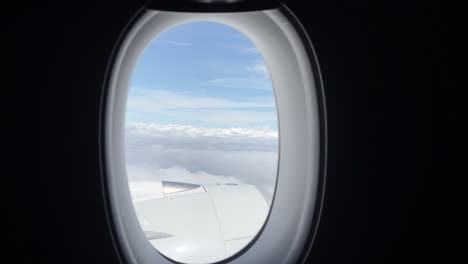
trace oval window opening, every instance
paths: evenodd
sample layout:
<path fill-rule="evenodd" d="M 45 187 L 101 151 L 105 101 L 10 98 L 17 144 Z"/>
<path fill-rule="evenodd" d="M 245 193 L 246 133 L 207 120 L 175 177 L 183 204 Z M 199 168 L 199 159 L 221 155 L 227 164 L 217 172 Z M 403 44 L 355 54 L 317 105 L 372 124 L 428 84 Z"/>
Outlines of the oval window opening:
<path fill-rule="evenodd" d="M 128 94 L 125 121 L 125 149 L 127 176 L 133 204 L 140 226 L 152 246 L 169 259 L 185 263 L 213 263 L 230 257 L 242 250 L 258 235 L 268 216 L 276 184 L 279 148 L 277 112 L 272 82 L 262 56 L 250 39 L 235 29 L 220 23 L 200 21 L 176 26 L 158 35 L 143 52 L 133 71 Z"/>

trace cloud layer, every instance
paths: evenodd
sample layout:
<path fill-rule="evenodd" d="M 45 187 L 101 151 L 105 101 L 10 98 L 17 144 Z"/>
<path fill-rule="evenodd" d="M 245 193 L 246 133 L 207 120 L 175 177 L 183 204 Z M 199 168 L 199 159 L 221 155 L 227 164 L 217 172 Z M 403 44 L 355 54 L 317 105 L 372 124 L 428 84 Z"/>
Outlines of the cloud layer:
<path fill-rule="evenodd" d="M 166 125 L 154 123 L 128 123 L 126 129 L 126 153 L 128 177 L 131 182 L 155 182 L 163 180 L 179 181 L 195 183 L 248 183 L 272 193 L 275 186 L 278 154 L 278 132 L 268 128 L 261 129 L 229 128 L 209 128 L 175 125 Z"/>
<path fill-rule="evenodd" d="M 268 125 L 271 127 L 276 124 L 277 117 L 274 98 L 272 96 L 266 97 L 253 97 L 246 99 L 239 100 L 199 95 L 192 95 L 166 90 L 138 89 L 134 87 L 130 91 L 129 99 L 127 105 L 127 119 L 131 121 L 152 121 L 157 120 L 162 123 L 172 122 L 182 124 L 197 124 L 201 126 L 214 126 L 223 127 L 227 126 L 246 127 L 257 125 Z"/>

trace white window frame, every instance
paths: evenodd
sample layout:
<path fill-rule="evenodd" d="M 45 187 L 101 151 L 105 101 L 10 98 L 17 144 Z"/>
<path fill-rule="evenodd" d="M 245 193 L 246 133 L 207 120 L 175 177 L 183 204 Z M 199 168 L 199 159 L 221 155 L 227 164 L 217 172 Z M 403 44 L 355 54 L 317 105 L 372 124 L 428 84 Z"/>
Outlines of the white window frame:
<path fill-rule="evenodd" d="M 295 263 L 303 252 L 306 243 L 318 218 L 324 174 L 324 135 L 325 123 L 322 115 L 324 109 L 322 88 L 316 58 L 310 54 L 311 46 L 309 40 L 304 38 L 302 30 L 289 21 L 285 8 L 260 11 L 225 13 L 198 13 L 145 10 L 126 34 L 112 63 L 103 103 L 103 130 L 102 151 L 105 191 L 109 217 L 118 247 L 122 251 L 127 263 L 143 264 L 156 263 L 164 264 L 175 263 L 158 252 L 150 243 L 141 229 L 133 207 L 126 172 L 124 130 L 126 106 L 130 81 L 136 64 L 145 49 L 161 32 L 185 23 L 200 21 L 210 21 L 225 24 L 238 30 L 249 37 L 263 56 L 272 80 L 277 106 L 279 129 L 279 157 L 277 181 L 269 214 L 265 224 L 261 230 L 248 246 L 233 256 L 219 263 L 249 264 L 254 263 Z"/>

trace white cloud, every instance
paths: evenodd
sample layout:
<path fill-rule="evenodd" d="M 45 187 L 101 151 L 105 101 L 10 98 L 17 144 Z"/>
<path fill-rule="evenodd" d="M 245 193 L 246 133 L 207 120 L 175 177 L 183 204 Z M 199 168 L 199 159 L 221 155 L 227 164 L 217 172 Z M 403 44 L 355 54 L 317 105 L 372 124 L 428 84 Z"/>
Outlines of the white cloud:
<path fill-rule="evenodd" d="M 159 120 L 171 120 L 176 123 L 196 123 L 214 126 L 222 126 L 251 127 L 259 123 L 264 124 L 276 125 L 277 119 L 277 114 L 275 108 L 274 97 L 255 97 L 238 101 L 206 96 L 197 96 L 184 94 L 163 90 L 136 89 L 132 88 L 127 104 L 127 116 L 131 122 L 136 121 L 141 121 L 141 116 L 150 114 L 157 115 Z"/>
<path fill-rule="evenodd" d="M 250 100 L 237 101 L 214 97 L 206 96 L 198 96 L 179 93 L 167 90 L 158 89 L 156 90 L 138 88 L 133 87 L 129 90 L 133 93 L 129 97 L 127 108 L 130 110 L 151 111 L 155 111 L 163 109 L 209 109 L 232 108 L 263 107 L 275 107 L 275 103 L 270 97 L 266 98 L 254 98 Z"/>
<path fill-rule="evenodd" d="M 220 78 L 212 79 L 207 81 L 207 85 L 228 88 L 250 89 L 265 90 L 271 91 L 272 87 L 271 80 L 266 78 L 263 76 L 257 77 L 259 76 L 251 76 L 247 77 L 238 77 Z"/>
<path fill-rule="evenodd" d="M 228 88 L 254 89 L 261 90 L 272 90 L 272 84 L 268 69 L 267 68 L 263 61 L 258 61 L 250 65 L 245 66 L 242 70 L 245 76 L 245 72 L 249 76 L 235 77 L 229 77 L 212 79 L 207 81 L 207 85 Z"/>
<path fill-rule="evenodd" d="M 256 63 L 256 64 L 248 66 L 245 67 L 246 70 L 250 72 L 257 73 L 258 73 L 265 77 L 266 78 L 270 78 L 268 69 L 264 63 Z"/>
<path fill-rule="evenodd" d="M 136 123 L 126 125 L 126 148 L 127 170 L 131 182 L 157 182 L 163 180 L 179 181 L 195 183 L 227 183 L 227 182 L 252 184 L 271 193 L 273 192 L 276 176 L 278 153 L 278 137 L 277 132 L 270 129 L 214 128 L 205 128 L 189 126 L 171 125 L 164 125 L 152 123 Z"/>
<path fill-rule="evenodd" d="M 192 46 L 192 43 L 184 42 L 175 41 L 167 40 L 169 41 L 165 41 L 169 44 L 175 46 Z"/>
<path fill-rule="evenodd" d="M 260 53 L 256 47 L 254 46 L 239 46 L 241 47 L 237 47 L 237 50 L 241 53 L 260 54 L 258 53 Z"/>
<path fill-rule="evenodd" d="M 162 136 L 166 136 L 187 137 L 191 138 L 200 137 L 223 138 L 229 138 L 229 140 L 233 140 L 235 138 L 241 138 L 245 139 L 250 138 L 262 140 L 276 140 L 278 137 L 278 132 L 270 128 L 259 128 L 255 129 L 251 128 L 210 128 L 198 127 L 183 125 L 170 124 L 166 125 L 155 123 L 148 123 L 136 122 L 127 124 L 127 131 L 128 135 Z"/>

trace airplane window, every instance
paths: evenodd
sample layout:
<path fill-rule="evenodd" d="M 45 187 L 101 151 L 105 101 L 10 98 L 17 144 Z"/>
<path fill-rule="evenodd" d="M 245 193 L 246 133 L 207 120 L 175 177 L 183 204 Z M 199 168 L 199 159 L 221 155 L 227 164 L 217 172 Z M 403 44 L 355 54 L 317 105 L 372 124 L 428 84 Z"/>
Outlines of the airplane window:
<path fill-rule="evenodd" d="M 162 10 L 144 8 L 137 14 L 123 33 L 110 62 L 102 104 L 101 156 L 106 209 L 113 240 L 123 263 L 139 264 L 204 263 L 301 263 L 312 244 L 320 213 L 325 171 L 325 107 L 318 65 L 309 38 L 299 22 L 286 6 L 264 6 L 262 10 L 212 11 Z"/>
<path fill-rule="evenodd" d="M 175 26 L 161 33 L 145 48 L 134 68 L 130 82 L 125 115 L 125 149 L 128 183 L 133 204 L 140 226 L 151 245 L 167 258 L 184 263 L 213 263 L 230 257 L 246 247 L 260 231 L 268 216 L 277 178 L 279 138 L 276 104 L 270 74 L 261 53 L 247 36 L 232 27 L 216 22 L 198 21 Z"/>

